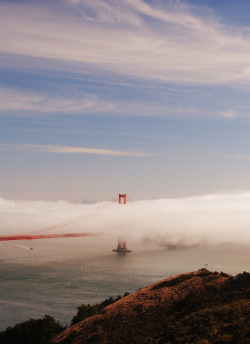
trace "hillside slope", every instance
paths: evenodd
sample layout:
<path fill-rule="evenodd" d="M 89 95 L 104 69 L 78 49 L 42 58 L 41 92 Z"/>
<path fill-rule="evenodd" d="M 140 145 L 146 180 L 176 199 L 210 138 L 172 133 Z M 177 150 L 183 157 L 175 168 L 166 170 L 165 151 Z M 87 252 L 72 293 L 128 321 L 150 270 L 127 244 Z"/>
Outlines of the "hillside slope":
<path fill-rule="evenodd" d="M 244 273 L 234 277 L 223 273 L 211 272 L 205 269 L 194 272 L 175 276 L 141 289 L 109 306 L 98 313 L 76 324 L 58 335 L 52 344 L 78 344 L 82 343 L 91 344 L 99 343 L 106 344 L 161 344 L 182 343 L 189 344 L 229 343 L 246 344 L 250 342 L 250 274 Z"/>

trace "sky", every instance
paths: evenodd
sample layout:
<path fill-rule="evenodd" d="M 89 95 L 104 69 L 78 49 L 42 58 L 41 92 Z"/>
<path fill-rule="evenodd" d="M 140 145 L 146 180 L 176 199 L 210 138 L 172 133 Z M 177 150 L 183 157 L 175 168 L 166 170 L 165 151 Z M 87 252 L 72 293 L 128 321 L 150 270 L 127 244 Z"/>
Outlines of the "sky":
<path fill-rule="evenodd" d="M 208 195 L 243 194 L 250 189 L 250 113 L 250 2 L 246 0 L 179 0 L 17 0 L 0 1 L 0 197 L 5 200 L 33 200 L 81 202 L 107 200 L 121 192 L 136 200 L 172 199 Z"/>

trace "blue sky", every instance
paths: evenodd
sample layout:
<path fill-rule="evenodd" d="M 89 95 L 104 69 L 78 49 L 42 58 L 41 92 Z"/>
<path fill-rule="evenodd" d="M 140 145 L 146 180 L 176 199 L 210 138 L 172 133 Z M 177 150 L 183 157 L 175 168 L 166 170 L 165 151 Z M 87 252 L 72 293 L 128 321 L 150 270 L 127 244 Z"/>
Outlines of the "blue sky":
<path fill-rule="evenodd" d="M 127 192 L 133 199 L 147 199 L 188 196 L 224 192 L 245 191 L 250 189 L 250 124 L 249 110 L 250 106 L 250 5 L 249 1 L 217 0 L 184 1 L 92 0 L 15 1 L 0 1 L 0 196 L 9 199 L 33 199 L 82 201 L 108 199 L 120 192 Z"/>

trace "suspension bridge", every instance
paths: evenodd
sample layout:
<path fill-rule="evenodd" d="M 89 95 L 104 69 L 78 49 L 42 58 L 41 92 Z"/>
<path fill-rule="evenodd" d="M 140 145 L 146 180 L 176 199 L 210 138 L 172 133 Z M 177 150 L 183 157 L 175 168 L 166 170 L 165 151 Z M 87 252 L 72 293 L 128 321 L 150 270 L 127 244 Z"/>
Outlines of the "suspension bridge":
<path fill-rule="evenodd" d="M 126 194 L 120 194 L 107 201 L 103 202 L 92 209 L 87 213 L 67 221 L 62 222 L 51 226 L 28 232 L 19 233 L 10 235 L 0 236 L 0 242 L 5 241 L 31 240 L 41 239 L 64 238 L 80 237 L 95 236 L 99 236 L 103 233 L 95 232 L 97 233 L 85 232 L 78 232 L 73 230 L 77 227 L 77 224 L 81 223 L 88 217 L 92 216 L 116 202 L 119 202 L 119 204 L 125 204 L 129 201 L 134 201 Z M 121 239 L 119 238 L 116 252 L 128 252 L 125 239 Z"/>

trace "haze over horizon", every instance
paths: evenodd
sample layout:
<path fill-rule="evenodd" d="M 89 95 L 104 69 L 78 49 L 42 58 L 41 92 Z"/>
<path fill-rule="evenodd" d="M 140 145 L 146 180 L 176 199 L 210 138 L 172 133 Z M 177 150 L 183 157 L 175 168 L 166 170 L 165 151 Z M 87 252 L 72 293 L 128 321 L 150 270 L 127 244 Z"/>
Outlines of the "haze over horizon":
<path fill-rule="evenodd" d="M 0 197 L 12 200 L 65 200 L 74 202 L 102 200 L 120 192 L 125 192 L 138 200 L 165 198 L 180 198 L 198 195 L 244 192 L 250 191 L 250 134 L 249 90 L 250 76 L 250 23 L 249 19 L 250 3 L 246 0 L 200 0 L 160 1 L 146 0 L 40 0 L 30 1 L 0 0 L 1 33 L 0 38 L 0 160 L 1 167 Z"/>

